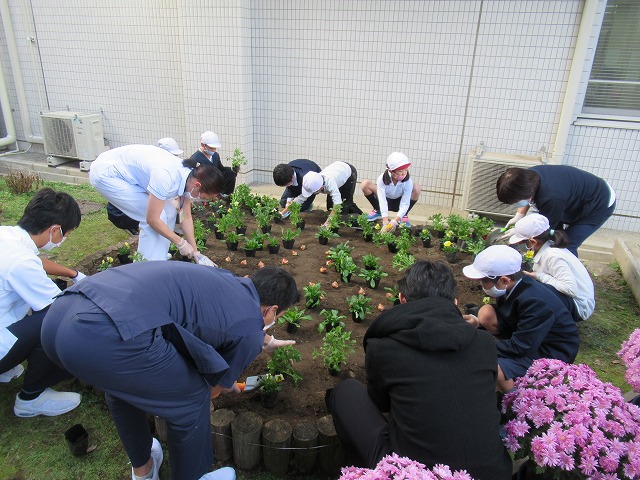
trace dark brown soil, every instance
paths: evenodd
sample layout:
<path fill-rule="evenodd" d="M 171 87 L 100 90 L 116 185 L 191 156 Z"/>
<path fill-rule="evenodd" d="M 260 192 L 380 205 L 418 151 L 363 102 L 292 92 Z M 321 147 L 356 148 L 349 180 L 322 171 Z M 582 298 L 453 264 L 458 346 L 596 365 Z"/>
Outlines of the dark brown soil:
<path fill-rule="evenodd" d="M 364 358 L 362 340 L 367 328 L 380 312 L 376 307 L 380 304 L 387 308 L 392 308 L 392 304 L 386 299 L 384 287 L 392 287 L 404 274 L 392 268 L 392 255 L 385 246 L 379 247 L 372 243 L 365 243 L 360 232 L 354 228 L 342 227 L 339 232 L 340 238 L 330 240 L 327 246 L 320 245 L 314 235 L 318 227 L 326 218 L 328 212 L 314 211 L 304 215 L 306 227 L 295 241 L 294 250 L 286 250 L 281 247 L 278 255 L 272 255 L 266 250 L 257 252 L 255 258 L 246 258 L 244 251 L 240 249 L 235 252 L 227 251 L 224 240 L 216 240 L 213 234 L 208 237 L 206 254 L 221 267 L 243 276 L 252 272 L 260 262 L 267 266 L 280 266 L 290 271 L 296 280 L 301 293 L 300 308 L 305 307 L 301 289 L 310 282 L 320 283 L 327 294 L 319 307 L 308 311 L 314 320 L 303 322 L 302 327 L 294 334 L 287 333 L 284 325 L 275 325 L 268 332 L 280 339 L 294 339 L 303 359 L 295 364 L 295 368 L 304 378 L 298 387 L 294 387 L 291 380 L 286 380 L 278 398 L 278 404 L 270 410 L 261 406 L 259 391 L 223 395 L 214 401 L 215 408 L 227 408 L 236 412 L 251 411 L 259 414 L 265 421 L 274 418 L 284 419 L 294 426 L 302 419 L 311 417 L 320 418 L 328 413 L 324 404 L 325 391 L 347 376 L 364 381 Z M 321 319 L 319 312 L 323 309 L 338 309 L 346 317 L 344 321 L 356 342 L 355 352 L 350 357 L 348 363 L 339 376 L 332 376 L 324 366 L 321 358 L 312 358 L 312 352 L 320 347 L 323 336 L 317 329 Z M 382 279 L 380 286 L 374 290 L 367 287 L 363 279 L 354 275 L 349 284 L 344 283 L 331 266 L 324 274 L 319 271 L 326 263 L 325 253 L 328 248 L 347 241 L 354 247 L 352 255 L 358 267 L 363 266 L 361 257 L 369 252 L 380 258 L 380 265 L 389 276 Z M 458 301 L 460 306 L 469 303 L 481 304 L 483 293 L 478 283 L 467 279 L 461 274 L 462 267 L 472 262 L 469 254 L 458 254 L 458 262 L 451 265 L 458 282 Z M 364 288 L 367 296 L 371 297 L 374 310 L 362 323 L 353 323 L 345 298 L 358 293 L 360 288 Z M 444 254 L 437 247 L 425 248 L 418 238 L 411 252 L 419 260 L 445 260 Z M 267 373 L 266 365 L 269 355 L 263 352 L 250 366 L 239 380 L 243 382 L 246 376 Z M 94 273 L 105 252 L 86 259 L 83 263 L 88 273 Z M 280 227 L 290 227 L 289 222 L 273 226 L 272 235 L 280 235 Z M 247 215 L 248 233 L 257 228 L 251 216 Z M 332 282 L 338 282 L 338 288 L 332 288 Z M 115 250 L 107 254 L 115 258 Z"/>

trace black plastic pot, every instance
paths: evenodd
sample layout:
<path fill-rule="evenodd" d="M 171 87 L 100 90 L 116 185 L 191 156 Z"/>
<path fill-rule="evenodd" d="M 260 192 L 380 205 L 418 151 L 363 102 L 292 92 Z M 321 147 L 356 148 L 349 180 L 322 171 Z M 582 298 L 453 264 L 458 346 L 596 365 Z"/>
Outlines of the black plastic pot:
<path fill-rule="evenodd" d="M 56 278 L 52 280 L 60 290 L 63 291 L 68 287 L 68 283 L 67 281 L 60 278 Z"/>
<path fill-rule="evenodd" d="M 265 233 L 270 233 L 271 231 L 272 226 L 271 225 L 267 225 L 269 226 L 261 227 L 261 229 L 262 233 L 267 234 Z"/>
<path fill-rule="evenodd" d="M 391 243 L 387 244 L 389 252 L 392 253 L 397 253 L 398 251 L 398 249 L 396 243 Z"/>
<path fill-rule="evenodd" d="M 71 452 L 75 456 L 81 456 L 87 454 L 88 444 L 88 433 L 81 424 L 77 424 L 66 430 L 64 434 L 66 442 Z"/>
<path fill-rule="evenodd" d="M 289 333 L 293 334 L 297 332 L 299 328 L 299 326 L 295 324 L 287 322 L 286 326 L 286 330 L 288 334 Z"/>
<path fill-rule="evenodd" d="M 477 316 L 480 308 L 477 304 L 471 303 L 467 303 L 464 305 L 465 309 L 465 314 Z"/>
<path fill-rule="evenodd" d="M 295 241 L 295 239 L 289 240 L 284 240 L 283 238 L 282 243 L 283 247 L 286 249 L 292 249 L 294 245 Z"/>
<path fill-rule="evenodd" d="M 268 245 L 268 250 L 270 254 L 278 254 L 280 246 L 281 245 Z"/>
<path fill-rule="evenodd" d="M 357 317 L 356 313 L 353 312 L 351 313 L 353 322 L 357 323 L 361 323 L 362 322 L 362 318 Z"/>
<path fill-rule="evenodd" d="M 236 233 L 240 235 L 240 234 L 244 235 L 246 232 L 247 228 L 246 226 L 244 227 L 236 227 Z"/>
<path fill-rule="evenodd" d="M 373 234 L 363 234 L 363 238 L 365 242 L 371 242 L 373 238 Z"/>
<path fill-rule="evenodd" d="M 299 230 L 304 230 L 306 224 L 306 220 L 302 219 L 297 223 L 296 222 L 295 227 L 301 229 Z"/>
<path fill-rule="evenodd" d="M 456 263 L 457 261 L 457 252 L 452 252 L 454 253 L 445 253 L 446 260 L 450 263 Z"/>
<path fill-rule="evenodd" d="M 233 251 L 237 251 L 238 246 L 238 242 L 228 242 L 227 240 L 226 245 L 228 250 Z"/>
<path fill-rule="evenodd" d="M 245 248 L 245 253 L 246 257 L 255 257 L 256 251 L 255 249 L 249 249 Z"/>
<path fill-rule="evenodd" d="M 328 239 L 329 238 L 320 236 L 319 238 L 318 236 L 318 241 L 320 245 L 327 245 L 328 243 Z"/>
<path fill-rule="evenodd" d="M 329 230 L 333 233 L 338 234 L 339 232 L 339 227 L 333 227 Z"/>
<path fill-rule="evenodd" d="M 377 289 L 379 286 L 381 279 L 379 278 L 377 278 L 373 280 L 375 285 L 371 286 L 370 282 L 367 282 L 367 286 L 372 289 Z"/>
<path fill-rule="evenodd" d="M 264 392 L 261 388 L 260 395 L 260 400 L 263 407 L 268 408 L 274 408 L 277 403 L 278 392 Z"/>
<path fill-rule="evenodd" d="M 422 244 L 424 248 L 428 248 L 431 247 L 431 238 L 427 238 L 429 239 L 422 239 Z"/>
<path fill-rule="evenodd" d="M 123 265 L 127 264 L 132 263 L 132 261 L 129 257 L 129 254 L 117 254 L 117 258 L 118 258 L 120 264 Z"/>
<path fill-rule="evenodd" d="M 216 230 L 214 233 L 216 239 L 220 240 L 224 239 L 224 232 Z"/>

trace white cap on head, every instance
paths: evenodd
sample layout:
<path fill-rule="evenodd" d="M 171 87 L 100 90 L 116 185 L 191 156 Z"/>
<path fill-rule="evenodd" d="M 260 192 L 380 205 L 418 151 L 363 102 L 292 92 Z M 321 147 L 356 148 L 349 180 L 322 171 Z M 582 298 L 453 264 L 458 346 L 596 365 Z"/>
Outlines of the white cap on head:
<path fill-rule="evenodd" d="M 513 231 L 514 234 L 509 238 L 509 243 L 512 244 L 518 243 L 536 237 L 549 229 L 550 225 L 548 219 L 540 214 L 534 213 L 526 216 L 518 221 L 515 225 Z"/>
<path fill-rule="evenodd" d="M 314 194 L 323 186 L 324 182 L 323 176 L 316 172 L 309 172 L 304 175 L 302 185 L 302 194 L 307 198 Z"/>
<path fill-rule="evenodd" d="M 391 171 L 408 168 L 411 164 L 407 156 L 400 152 L 392 152 L 388 157 L 386 163 L 387 168 Z"/>
<path fill-rule="evenodd" d="M 212 148 L 221 148 L 221 144 L 218 135 L 211 131 L 207 131 L 202 134 L 200 138 L 200 142 Z"/>
<path fill-rule="evenodd" d="M 506 245 L 495 245 L 487 248 L 477 255 L 472 265 L 469 265 L 463 268 L 463 274 L 467 277 L 473 279 L 482 279 L 486 277 L 492 278 L 510 275 L 521 270 L 522 258 L 521 254 L 515 249 Z"/>
<path fill-rule="evenodd" d="M 169 137 L 158 140 L 157 146 L 175 155 L 180 155 L 184 152 L 179 146 L 176 140 Z"/>

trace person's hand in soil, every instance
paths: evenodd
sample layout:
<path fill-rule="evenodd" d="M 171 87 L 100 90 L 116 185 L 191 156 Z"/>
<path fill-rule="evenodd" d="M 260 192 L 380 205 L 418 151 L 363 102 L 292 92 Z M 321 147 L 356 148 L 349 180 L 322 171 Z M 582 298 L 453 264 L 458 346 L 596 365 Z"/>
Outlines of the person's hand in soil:
<path fill-rule="evenodd" d="M 176 245 L 179 250 L 180 254 L 186 257 L 192 258 L 195 252 L 195 249 L 189 244 L 187 240 L 183 238 L 181 241 L 176 244 Z"/>
<path fill-rule="evenodd" d="M 468 323 L 476 328 L 480 326 L 480 321 L 478 317 L 474 315 L 470 314 L 465 314 L 467 315 L 463 315 L 463 319 Z"/>
<path fill-rule="evenodd" d="M 386 227 L 390 232 L 394 233 L 398 225 L 397 220 L 393 219 L 389 222 L 388 218 L 384 218 L 383 221 L 383 231 Z"/>
<path fill-rule="evenodd" d="M 263 348 L 266 352 L 270 353 L 274 352 L 277 348 L 289 345 L 294 345 L 296 344 L 295 340 L 279 340 L 272 336 L 264 345 Z M 265 335 L 265 342 L 269 336 Z"/>

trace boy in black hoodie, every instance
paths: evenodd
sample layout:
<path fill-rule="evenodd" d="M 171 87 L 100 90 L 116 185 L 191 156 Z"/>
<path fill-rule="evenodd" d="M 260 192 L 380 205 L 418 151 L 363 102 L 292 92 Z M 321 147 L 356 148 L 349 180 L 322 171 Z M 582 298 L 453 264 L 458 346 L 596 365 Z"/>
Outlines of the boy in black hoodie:
<path fill-rule="evenodd" d="M 367 387 L 352 379 L 344 380 L 327 393 L 327 405 L 332 414 L 337 433 L 347 453 L 347 464 L 373 468 L 384 455 L 393 452 L 423 463 L 428 467 L 438 464 L 445 464 L 456 470 L 464 469 L 476 479 L 506 480 L 511 478 L 512 464 L 499 435 L 499 414 L 496 404 L 497 352 L 490 333 L 475 329 L 464 320 L 457 307 L 455 278 L 450 268 L 443 262 L 420 261 L 411 266 L 399 283 L 401 304 L 382 314 L 371 324 L 364 338 Z M 388 412 L 388 421 L 382 413 Z"/>

